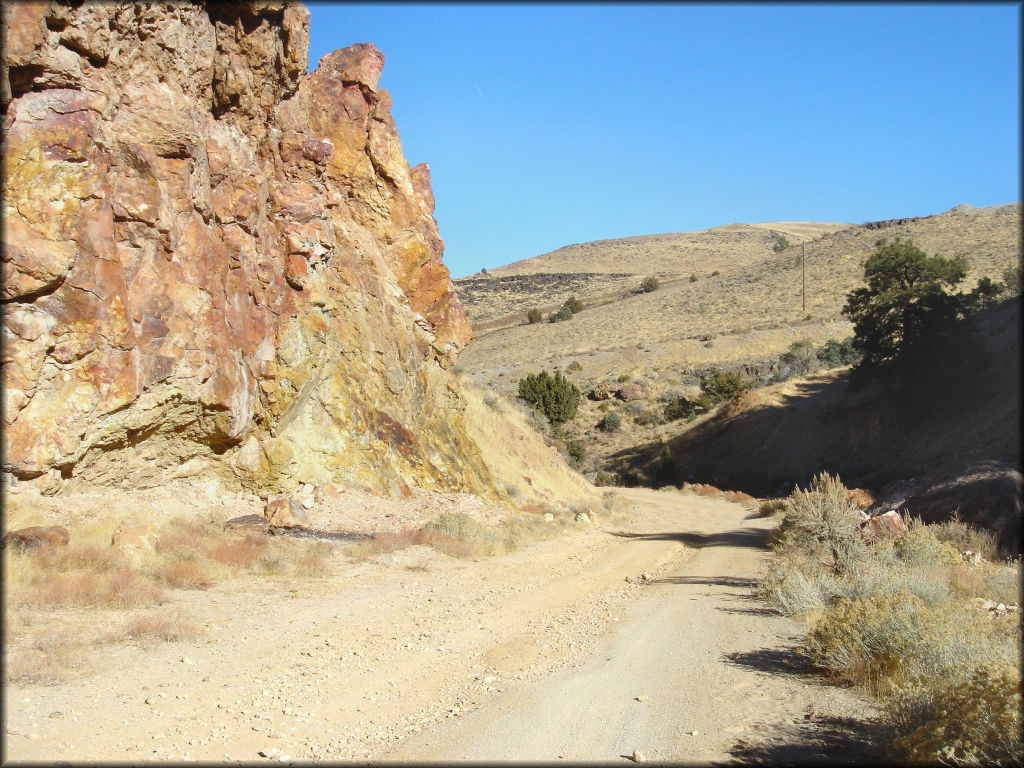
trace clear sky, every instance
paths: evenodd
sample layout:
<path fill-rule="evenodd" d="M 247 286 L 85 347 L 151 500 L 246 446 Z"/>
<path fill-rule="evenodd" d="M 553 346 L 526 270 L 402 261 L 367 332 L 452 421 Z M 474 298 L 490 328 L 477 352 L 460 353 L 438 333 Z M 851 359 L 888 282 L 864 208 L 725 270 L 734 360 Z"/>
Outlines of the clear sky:
<path fill-rule="evenodd" d="M 310 68 L 329 51 L 359 42 L 373 42 L 386 57 L 381 83 L 393 96 L 393 113 L 410 166 L 426 160 L 431 168 L 437 219 L 454 277 L 590 240 L 702 229 L 728 223 L 797 220 L 851 222 L 934 214 L 964 202 L 981 207 L 1020 200 L 1020 5 L 687 4 L 615 5 L 479 4 L 310 4 Z"/>

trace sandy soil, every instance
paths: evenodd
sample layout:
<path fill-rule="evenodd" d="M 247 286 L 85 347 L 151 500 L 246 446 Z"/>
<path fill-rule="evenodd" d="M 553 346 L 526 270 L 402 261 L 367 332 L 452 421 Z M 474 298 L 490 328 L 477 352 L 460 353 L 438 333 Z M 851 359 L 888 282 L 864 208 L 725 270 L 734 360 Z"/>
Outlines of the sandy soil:
<path fill-rule="evenodd" d="M 811 756 L 837 749 L 846 756 L 862 754 L 870 707 L 850 692 L 819 685 L 790 664 L 799 627 L 764 610 L 750 595 L 770 521 L 744 519 L 748 511 L 736 504 L 674 492 L 622 491 L 629 505 L 618 521 L 608 519 L 504 556 L 463 562 L 417 547 L 364 563 L 340 562 L 330 579 L 286 581 L 247 579 L 222 583 L 203 592 L 183 592 L 180 601 L 205 634 L 195 641 L 143 646 L 120 644 L 98 650 L 89 673 L 60 686 L 10 685 L 5 688 L 5 753 L 9 761 L 96 760 L 270 760 L 284 763 L 314 759 L 620 759 L 638 749 L 654 760 Z"/>

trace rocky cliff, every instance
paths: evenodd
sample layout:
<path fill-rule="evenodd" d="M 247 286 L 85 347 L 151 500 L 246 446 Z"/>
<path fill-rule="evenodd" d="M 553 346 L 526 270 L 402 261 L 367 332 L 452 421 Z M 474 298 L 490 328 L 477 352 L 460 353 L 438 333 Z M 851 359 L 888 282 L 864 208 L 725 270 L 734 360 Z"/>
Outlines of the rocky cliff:
<path fill-rule="evenodd" d="M 273 2 L 186 4 L 4 3 L 4 258 L 3 294 L 4 472 L 52 492 L 74 481 L 150 485 L 172 476 L 209 472 L 249 487 L 272 489 L 329 481 L 406 493 L 409 486 L 480 491 L 489 487 L 488 472 L 465 433 L 462 396 L 448 369 L 471 333 L 444 266 L 427 166 L 408 167 L 390 111 L 390 96 L 378 86 L 384 56 L 368 43 L 329 53 L 307 76 L 308 12 L 300 4 Z"/>

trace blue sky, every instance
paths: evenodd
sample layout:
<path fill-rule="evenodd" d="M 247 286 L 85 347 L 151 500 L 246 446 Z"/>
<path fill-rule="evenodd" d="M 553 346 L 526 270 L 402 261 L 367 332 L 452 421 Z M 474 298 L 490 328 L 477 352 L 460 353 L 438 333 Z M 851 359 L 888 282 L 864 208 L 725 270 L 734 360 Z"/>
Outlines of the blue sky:
<path fill-rule="evenodd" d="M 426 160 L 431 168 L 438 224 L 446 246 L 445 262 L 457 277 L 588 240 L 703 229 L 727 223 L 790 220 L 859 222 L 938 213 L 960 203 L 987 206 L 1020 200 L 1020 5 L 843 5 L 767 4 L 749 5 L 344 4 L 310 3 L 310 69 L 329 51 L 359 42 L 373 42 L 386 58 L 380 86 L 389 90 L 405 154 L 411 166 Z"/>

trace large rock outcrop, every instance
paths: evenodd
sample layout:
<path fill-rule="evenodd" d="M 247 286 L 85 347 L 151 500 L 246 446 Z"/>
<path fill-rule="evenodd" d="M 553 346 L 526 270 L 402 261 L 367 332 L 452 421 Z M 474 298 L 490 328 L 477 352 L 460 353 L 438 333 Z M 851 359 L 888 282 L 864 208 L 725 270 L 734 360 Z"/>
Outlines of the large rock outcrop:
<path fill-rule="evenodd" d="M 56 489 L 69 480 L 154 484 L 170 476 L 211 472 L 255 488 L 332 480 L 369 488 L 406 491 L 408 486 L 485 491 L 490 481 L 462 422 L 463 399 L 448 369 L 471 333 L 442 261 L 428 168 L 407 166 L 390 112 L 390 96 L 377 86 L 384 58 L 371 44 L 360 44 L 329 54 L 307 75 L 308 13 L 302 5 L 272 1 L 251 3 L 172 4 L 4 3 L 4 256 L 3 294 L 4 471 Z"/>

